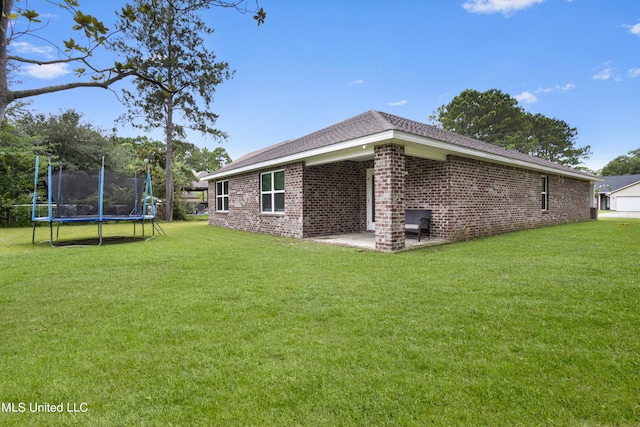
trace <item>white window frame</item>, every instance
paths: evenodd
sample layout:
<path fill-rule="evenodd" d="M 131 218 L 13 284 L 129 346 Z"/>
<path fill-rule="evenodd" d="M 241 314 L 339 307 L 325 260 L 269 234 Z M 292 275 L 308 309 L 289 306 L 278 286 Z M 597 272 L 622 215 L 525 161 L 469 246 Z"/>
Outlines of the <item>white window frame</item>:
<path fill-rule="evenodd" d="M 229 204 L 229 180 L 224 180 L 222 181 L 216 181 L 216 212 L 228 212 Z M 222 205 L 222 209 L 218 208 Z M 224 191 L 226 186 L 226 192 Z M 218 191 L 221 189 L 223 191 Z"/>
<path fill-rule="evenodd" d="M 276 195 L 281 193 L 284 200 L 285 189 L 284 178 L 284 170 L 276 170 L 260 174 L 260 197 L 261 213 L 272 214 L 284 214 L 285 211 L 284 202 L 283 200 L 283 205 L 282 210 L 276 210 Z M 283 189 L 275 189 L 275 174 L 282 173 L 283 175 Z M 270 190 L 263 190 L 263 181 L 265 176 L 270 176 Z M 270 209 L 265 208 L 264 203 L 264 197 L 269 195 L 270 199 Z"/>
<path fill-rule="evenodd" d="M 541 178 L 542 189 L 541 194 L 542 199 L 541 200 L 541 207 L 542 211 L 548 211 L 549 209 L 549 190 L 548 188 L 549 184 L 549 180 L 547 175 L 542 175 Z"/>

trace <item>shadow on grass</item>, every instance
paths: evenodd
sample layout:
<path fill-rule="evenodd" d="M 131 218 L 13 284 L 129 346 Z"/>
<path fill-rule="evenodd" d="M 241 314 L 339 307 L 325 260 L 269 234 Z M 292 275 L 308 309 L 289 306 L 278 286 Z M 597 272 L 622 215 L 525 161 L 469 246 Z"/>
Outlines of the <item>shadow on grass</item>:
<path fill-rule="evenodd" d="M 100 239 L 98 238 L 79 239 L 60 241 L 53 242 L 53 246 L 58 247 L 83 246 L 96 246 L 101 245 L 102 246 L 109 245 L 126 244 L 138 242 L 143 242 L 149 239 L 144 237 L 134 237 L 116 236 L 112 237 L 102 237 L 102 243 L 100 244 Z M 49 243 L 47 240 L 41 243 Z"/>

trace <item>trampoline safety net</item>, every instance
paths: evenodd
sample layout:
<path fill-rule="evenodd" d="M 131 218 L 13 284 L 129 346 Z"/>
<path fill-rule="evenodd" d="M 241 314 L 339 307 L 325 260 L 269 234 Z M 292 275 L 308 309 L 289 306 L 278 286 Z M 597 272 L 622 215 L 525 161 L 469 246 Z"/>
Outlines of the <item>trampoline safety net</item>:
<path fill-rule="evenodd" d="M 85 174 L 66 172 L 52 174 L 50 191 L 53 204 L 53 217 L 58 218 L 81 218 L 98 217 L 100 213 L 100 197 L 102 197 L 102 212 L 103 218 L 130 217 L 137 217 L 144 214 L 143 209 L 145 180 L 137 177 L 129 177 L 114 173 L 105 171 L 102 193 L 100 189 L 100 174 Z"/>
<path fill-rule="evenodd" d="M 144 223 L 147 219 L 153 223 L 152 231 L 155 231 L 155 208 L 149 166 L 145 177 L 131 176 L 111 171 L 105 171 L 104 164 L 98 172 L 65 171 L 61 166 L 55 173 L 49 160 L 46 177 L 38 178 L 39 158 L 36 158 L 32 219 L 33 225 L 32 242 L 35 242 L 35 226 L 37 222 L 48 222 L 50 230 L 50 241 L 53 246 L 53 235 L 52 224 L 79 222 L 93 222 L 98 223 L 99 244 L 102 243 L 102 223 L 109 221 L 131 221 L 134 225 L 134 237 L 136 221 L 141 221 L 144 239 Z M 47 196 L 47 216 L 37 216 L 37 202 L 39 193 Z"/>

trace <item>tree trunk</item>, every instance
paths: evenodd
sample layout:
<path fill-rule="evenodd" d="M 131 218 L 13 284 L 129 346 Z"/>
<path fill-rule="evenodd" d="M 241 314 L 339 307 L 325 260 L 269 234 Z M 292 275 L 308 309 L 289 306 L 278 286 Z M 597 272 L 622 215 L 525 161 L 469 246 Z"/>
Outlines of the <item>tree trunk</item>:
<path fill-rule="evenodd" d="M 13 0 L 2 0 L 0 3 L 0 60 L 0 124 L 2 123 L 7 106 L 14 100 L 10 92 L 8 86 L 7 65 L 8 67 L 7 52 L 7 41 L 8 19 L 7 17 L 11 11 L 13 6 Z"/>
<path fill-rule="evenodd" d="M 173 216 L 174 188 L 173 181 L 173 151 L 172 147 L 173 133 L 173 95 L 168 95 L 167 104 L 166 138 L 166 194 L 165 198 L 166 218 L 167 221 L 173 221 Z"/>

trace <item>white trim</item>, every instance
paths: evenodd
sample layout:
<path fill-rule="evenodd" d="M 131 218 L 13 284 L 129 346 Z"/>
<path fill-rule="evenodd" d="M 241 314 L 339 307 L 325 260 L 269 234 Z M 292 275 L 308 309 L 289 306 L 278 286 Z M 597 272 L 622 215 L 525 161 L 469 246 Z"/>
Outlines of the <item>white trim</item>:
<path fill-rule="evenodd" d="M 587 177 L 577 172 L 566 171 L 521 160 L 497 154 L 485 152 L 462 146 L 400 131 L 396 131 L 397 135 L 399 141 L 407 141 L 412 142 L 441 150 L 449 154 L 456 154 L 462 157 L 472 158 L 505 165 L 520 167 L 526 169 L 546 172 L 552 174 L 572 177 L 584 180 L 599 181 L 603 180 L 596 177 L 593 178 Z"/>
<path fill-rule="evenodd" d="M 406 154 L 438 160 L 446 160 L 446 156 L 451 154 L 474 159 L 557 175 L 592 181 L 602 181 L 601 178 L 585 176 L 578 172 L 572 172 L 491 153 L 397 130 L 388 130 L 379 133 L 313 149 L 267 161 L 256 163 L 203 177 L 201 181 L 208 181 L 262 169 L 275 167 L 297 162 L 304 161 L 306 166 L 310 166 L 340 161 L 373 158 L 374 147 L 383 143 L 392 142 L 404 146 Z"/>
<path fill-rule="evenodd" d="M 393 137 L 393 131 L 385 131 L 380 133 L 318 148 L 267 161 L 257 163 L 219 173 L 214 173 L 200 179 L 204 181 L 208 181 L 228 176 L 240 174 L 246 172 L 298 162 L 304 160 L 306 165 L 314 164 L 311 157 L 318 157 L 351 148 L 361 147 L 365 147 L 373 151 L 373 144 L 392 139 Z M 341 157 L 337 161 L 343 160 Z"/>
<path fill-rule="evenodd" d="M 623 187 L 619 188 L 615 190 L 610 190 L 612 191 L 607 192 L 608 195 L 622 191 L 634 186 L 640 184 L 640 181 L 636 181 L 636 182 L 629 184 Z"/>
<path fill-rule="evenodd" d="M 276 194 L 283 194 L 283 204 L 284 202 L 284 197 L 286 188 L 284 180 L 285 180 L 285 171 L 281 169 L 260 173 L 260 214 L 284 214 L 286 210 L 286 206 L 283 206 L 283 210 L 281 211 L 276 210 Z M 283 189 L 278 191 L 275 187 L 275 174 L 281 172 L 283 175 Z M 263 200 L 263 196 L 267 194 L 271 196 L 271 211 L 264 211 Z M 263 177 L 265 175 L 270 175 L 271 190 L 265 191 L 262 189 Z"/>
<path fill-rule="evenodd" d="M 229 180 L 217 180 L 215 188 L 215 207 L 214 211 L 217 212 L 225 212 L 223 213 L 229 212 L 228 205 L 229 207 Z M 222 194 L 218 194 L 218 184 L 221 184 L 222 188 Z M 219 198 L 222 202 L 222 209 L 218 209 L 218 204 Z M 227 194 L 224 193 L 224 186 L 225 182 L 227 185 Z M 225 198 L 227 202 L 227 210 L 224 209 L 224 202 Z"/>
<path fill-rule="evenodd" d="M 375 208 L 374 203 L 374 169 L 369 167 L 366 171 L 366 227 L 367 231 L 375 231 L 375 217 L 374 212 Z"/>
<path fill-rule="evenodd" d="M 541 198 L 541 210 L 544 212 L 549 211 L 549 180 L 548 175 L 541 175 L 541 184 L 544 183 L 544 185 L 542 185 Z M 544 204 L 544 207 L 542 207 L 542 204 Z"/>

